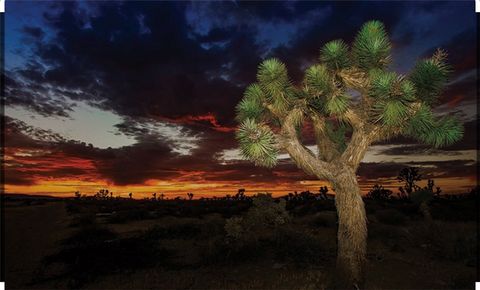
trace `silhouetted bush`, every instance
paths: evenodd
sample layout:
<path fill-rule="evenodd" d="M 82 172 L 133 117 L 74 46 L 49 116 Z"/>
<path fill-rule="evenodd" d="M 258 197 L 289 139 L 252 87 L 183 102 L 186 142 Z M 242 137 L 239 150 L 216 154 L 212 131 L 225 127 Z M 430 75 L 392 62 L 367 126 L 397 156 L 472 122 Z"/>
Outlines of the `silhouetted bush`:
<path fill-rule="evenodd" d="M 404 215 L 402 213 L 395 209 L 383 209 L 385 210 L 380 210 L 376 211 L 375 215 L 378 221 L 384 223 L 384 224 L 395 225 L 401 225 L 405 223 L 406 219 Z"/>
<path fill-rule="evenodd" d="M 209 240 L 205 246 L 201 247 L 200 252 L 202 256 L 202 262 L 207 265 L 216 264 L 236 264 L 254 261 L 264 257 L 267 252 L 272 246 L 267 243 L 263 243 L 255 241 L 232 242 L 231 240 L 227 240 L 223 237 L 217 237 Z"/>
<path fill-rule="evenodd" d="M 288 223 L 291 219 L 287 210 L 285 208 L 286 202 L 283 198 L 277 202 L 269 195 L 263 194 L 259 194 L 254 198 L 252 207 L 241 217 L 232 217 L 226 221 L 225 228 L 227 238 L 233 241 L 240 242 L 248 241 L 250 240 L 257 241 L 261 239 L 266 235 L 277 229 L 281 225 Z"/>
<path fill-rule="evenodd" d="M 201 233 L 201 225 L 193 223 L 188 223 L 184 224 L 176 225 L 171 225 L 166 227 L 158 226 L 153 227 L 145 232 L 145 236 L 149 238 L 156 239 L 189 239 L 193 238 L 197 236 Z"/>
<path fill-rule="evenodd" d="M 73 218 L 71 223 L 70 224 L 71 227 L 84 227 L 92 225 L 95 223 L 95 216 L 92 214 L 87 214 L 82 214 Z"/>
<path fill-rule="evenodd" d="M 292 262 L 298 265 L 305 265 L 309 264 L 312 265 L 325 264 L 326 260 L 334 256 L 335 255 L 328 255 L 328 251 L 322 250 L 322 242 L 314 235 L 307 232 L 295 230 L 290 227 L 283 227 L 277 231 L 274 242 L 272 244 L 274 247 L 274 252 L 276 259 L 285 262 Z"/>
<path fill-rule="evenodd" d="M 370 199 L 379 200 L 387 200 L 391 199 L 393 193 L 391 190 L 385 189 L 382 185 L 376 184 L 375 184 L 365 197 Z"/>
<path fill-rule="evenodd" d="M 158 241 L 142 234 L 134 237 L 121 239 L 114 233 L 107 229 L 96 227 L 87 227 L 76 233 L 71 237 L 63 241 L 63 248 L 58 253 L 48 256 L 44 260 L 44 265 L 48 266 L 56 263 L 65 264 L 65 275 L 71 279 L 68 282 L 70 288 L 78 288 L 100 276 L 114 273 L 134 271 L 142 268 L 154 266 L 158 264 L 166 265 L 170 254 L 166 249 L 159 248 Z"/>
<path fill-rule="evenodd" d="M 140 220 L 152 218 L 152 216 L 148 210 L 143 208 L 138 208 L 140 209 L 132 209 L 116 212 L 109 217 L 108 220 L 109 223 L 124 223 L 130 221 L 136 220 Z"/>
<path fill-rule="evenodd" d="M 315 227 L 336 227 L 337 221 L 337 219 L 336 212 L 332 211 L 323 211 L 325 212 L 320 212 L 314 215 L 314 216 L 310 224 Z"/>

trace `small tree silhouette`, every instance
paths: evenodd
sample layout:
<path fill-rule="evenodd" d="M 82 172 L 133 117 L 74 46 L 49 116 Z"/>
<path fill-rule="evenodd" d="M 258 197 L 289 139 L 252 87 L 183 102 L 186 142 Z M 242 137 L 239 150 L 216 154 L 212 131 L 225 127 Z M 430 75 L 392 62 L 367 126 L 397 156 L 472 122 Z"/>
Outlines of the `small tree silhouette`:
<path fill-rule="evenodd" d="M 187 193 L 188 199 L 191 200 L 193 199 L 194 194 L 190 192 L 191 193 Z"/>
<path fill-rule="evenodd" d="M 433 179 L 428 179 L 427 184 L 427 186 L 423 189 L 426 190 L 427 190 L 433 193 L 433 196 L 437 198 L 440 197 L 441 189 L 441 188 L 437 186 L 434 191 L 435 184 Z"/>
<path fill-rule="evenodd" d="M 241 188 L 242 189 L 238 189 L 238 191 L 236 195 L 235 194 L 235 199 L 241 200 L 245 199 L 245 189 Z"/>
<path fill-rule="evenodd" d="M 366 197 L 371 199 L 380 200 L 386 200 L 390 199 L 393 192 L 391 190 L 385 189 L 382 185 L 376 184 L 372 187 L 372 189 L 367 193 Z"/>
<path fill-rule="evenodd" d="M 164 200 L 165 194 L 164 193 L 160 193 L 159 198 L 160 200 Z"/>
<path fill-rule="evenodd" d="M 130 192 L 129 194 L 129 198 L 132 199 L 133 197 L 133 193 Z"/>
<path fill-rule="evenodd" d="M 399 181 L 404 183 L 404 186 L 399 188 L 400 192 L 404 195 L 408 196 L 409 197 L 412 192 L 421 188 L 415 184 L 417 181 L 421 180 L 422 177 L 420 173 L 419 174 L 419 169 L 415 167 L 408 167 L 401 170 L 397 178 Z"/>
<path fill-rule="evenodd" d="M 75 199 L 80 199 L 81 198 L 81 194 L 80 191 L 77 191 L 74 193 Z"/>
<path fill-rule="evenodd" d="M 109 193 L 108 189 L 102 189 L 100 190 L 93 196 L 97 199 L 101 199 L 103 200 L 108 199 L 109 195 Z"/>
<path fill-rule="evenodd" d="M 324 199 L 328 199 L 327 192 L 328 194 L 328 190 L 329 191 L 327 186 L 322 186 L 324 187 L 320 187 L 320 194 L 323 200 Z"/>

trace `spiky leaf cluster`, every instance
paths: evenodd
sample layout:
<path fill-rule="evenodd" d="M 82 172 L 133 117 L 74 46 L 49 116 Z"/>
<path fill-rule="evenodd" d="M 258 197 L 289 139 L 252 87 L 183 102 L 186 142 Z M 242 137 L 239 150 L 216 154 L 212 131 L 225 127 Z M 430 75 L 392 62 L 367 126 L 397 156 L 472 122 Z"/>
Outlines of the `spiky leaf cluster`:
<path fill-rule="evenodd" d="M 432 56 L 434 57 L 418 62 L 414 68 L 410 78 L 416 88 L 419 99 L 428 104 L 434 104 L 445 85 L 447 81 L 450 68 L 446 61 L 446 55 L 443 51 L 439 50 Z"/>
<path fill-rule="evenodd" d="M 408 128 L 406 130 L 406 134 L 424 143 L 432 146 L 436 148 L 450 145 L 460 140 L 463 136 L 463 127 L 457 120 L 449 116 L 445 116 L 437 119 L 433 114 L 430 108 L 426 105 L 422 105 L 410 120 Z"/>
<path fill-rule="evenodd" d="M 346 68 L 350 66 L 350 59 L 348 46 L 341 40 L 336 40 L 328 42 L 321 50 L 320 59 L 330 70 L 338 70 Z"/>
<path fill-rule="evenodd" d="M 252 162 L 257 166 L 272 167 L 276 166 L 278 152 L 276 144 L 277 144 L 274 134 L 268 126 L 264 124 L 255 122 L 255 120 L 247 118 L 241 124 L 236 133 L 236 137 L 239 142 L 242 155 Z"/>
<path fill-rule="evenodd" d="M 346 112 L 348 108 L 350 98 L 344 94 L 340 94 L 340 95 L 333 96 L 327 99 L 325 105 L 325 110 L 329 115 L 340 116 Z"/>
<path fill-rule="evenodd" d="M 244 94 L 244 97 L 236 107 L 236 118 L 239 123 L 249 118 L 254 120 L 259 121 L 263 114 L 265 110 L 263 106 L 263 102 L 265 98 L 263 92 L 261 88 L 258 84 L 253 84 L 248 86 Z"/>
<path fill-rule="evenodd" d="M 323 96 L 323 97 L 331 95 L 334 89 L 334 84 L 332 76 L 325 65 L 313 65 L 307 69 L 305 73 L 304 82 L 307 87 L 314 97 L 318 97 Z"/>
<path fill-rule="evenodd" d="M 379 68 L 382 69 L 386 67 L 390 61 L 390 55 L 391 45 L 383 24 L 378 21 L 369 21 L 362 26 L 354 41 L 353 48 L 353 56 L 358 67 L 367 71 L 371 69 Z"/>
<path fill-rule="evenodd" d="M 288 76 L 285 64 L 274 58 L 263 61 L 259 66 L 257 76 L 258 81 L 260 86 L 265 93 L 268 101 L 276 110 L 282 113 L 286 112 L 292 105 L 295 94 L 295 89 L 291 84 Z"/>

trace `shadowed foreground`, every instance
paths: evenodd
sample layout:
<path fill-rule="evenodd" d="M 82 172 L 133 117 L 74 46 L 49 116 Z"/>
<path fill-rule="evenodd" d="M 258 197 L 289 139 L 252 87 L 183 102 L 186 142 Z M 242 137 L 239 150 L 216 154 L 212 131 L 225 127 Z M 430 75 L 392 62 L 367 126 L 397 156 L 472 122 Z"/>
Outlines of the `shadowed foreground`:
<path fill-rule="evenodd" d="M 7 202 L 7 285 L 9 289 L 45 289 L 60 288 L 111 289 L 116 288 L 133 289 L 226 289 L 327 289 L 332 287 L 335 262 L 337 220 L 333 200 L 287 201 L 288 222 L 269 228 L 252 228 L 237 235 L 234 219 L 241 217 L 249 227 L 252 204 L 251 200 L 170 200 L 158 201 L 142 200 L 69 200 L 41 204 L 18 202 Z M 365 200 L 369 224 L 369 237 L 366 289 L 471 289 L 475 276 L 475 204 L 473 199 L 459 200 L 437 200 L 430 205 L 434 226 L 427 226 L 419 209 L 411 203 L 400 201 L 385 201 Z"/>

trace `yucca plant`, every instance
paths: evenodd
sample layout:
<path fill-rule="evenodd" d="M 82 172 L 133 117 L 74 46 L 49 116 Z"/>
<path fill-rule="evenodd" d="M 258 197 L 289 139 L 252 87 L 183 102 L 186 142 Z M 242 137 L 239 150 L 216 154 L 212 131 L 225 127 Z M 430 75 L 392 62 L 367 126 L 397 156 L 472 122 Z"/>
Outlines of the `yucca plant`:
<path fill-rule="evenodd" d="M 419 62 L 409 75 L 401 75 L 388 69 L 391 59 L 391 45 L 383 24 L 378 21 L 369 21 L 362 26 L 350 48 L 343 40 L 336 40 L 326 43 L 320 51 L 319 61 L 306 69 L 303 83 L 293 84 L 288 76 L 286 66 L 278 59 L 267 59 L 258 66 L 257 82 L 247 87 L 244 97 L 237 107 L 237 120 L 240 125 L 236 134 L 243 156 L 260 166 L 272 167 L 277 164 L 277 155 L 281 152 L 287 152 L 298 167 L 307 173 L 330 182 L 334 188 L 336 205 L 339 219 L 337 269 L 349 286 L 361 286 L 366 253 L 367 228 L 365 211 L 356 175 L 357 168 L 371 144 L 401 135 L 407 136 L 435 147 L 446 146 L 462 138 L 463 130 L 461 124 L 450 116 L 438 117 L 432 112 L 432 108 L 446 83 L 450 69 L 446 62 L 446 53 L 440 49 L 430 58 Z M 306 121 L 313 125 L 318 153 L 311 152 L 302 144 L 301 131 Z"/>

